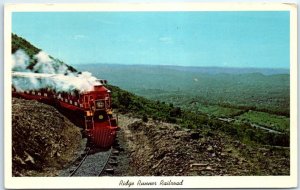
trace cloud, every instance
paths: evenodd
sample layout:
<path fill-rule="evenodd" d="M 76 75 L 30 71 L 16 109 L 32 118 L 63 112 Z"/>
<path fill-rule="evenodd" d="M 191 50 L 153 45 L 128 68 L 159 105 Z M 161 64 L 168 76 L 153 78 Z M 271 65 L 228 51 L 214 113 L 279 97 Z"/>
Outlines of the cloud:
<path fill-rule="evenodd" d="M 74 41 L 75 40 L 87 38 L 87 36 L 79 34 L 75 35 L 73 37 Z"/>
<path fill-rule="evenodd" d="M 143 39 L 139 39 L 138 38 L 137 43 L 144 43 L 146 41 Z"/>
<path fill-rule="evenodd" d="M 173 39 L 169 37 L 161 37 L 160 36 L 159 41 L 166 44 L 170 44 L 173 43 Z"/>
<path fill-rule="evenodd" d="M 224 66 L 228 66 L 228 64 L 225 60 L 222 64 Z"/>
<path fill-rule="evenodd" d="M 100 23 L 111 25 L 113 25 L 118 24 L 116 22 L 106 21 L 102 21 L 104 20 L 100 21 Z"/>

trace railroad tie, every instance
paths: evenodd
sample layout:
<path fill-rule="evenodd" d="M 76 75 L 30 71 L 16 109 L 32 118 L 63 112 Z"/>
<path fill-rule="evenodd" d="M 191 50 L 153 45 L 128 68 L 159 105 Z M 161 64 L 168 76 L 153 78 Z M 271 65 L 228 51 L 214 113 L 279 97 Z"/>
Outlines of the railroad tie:
<path fill-rule="evenodd" d="M 118 162 L 116 161 L 110 161 L 109 164 L 115 166 L 119 165 L 118 164 Z"/>
<path fill-rule="evenodd" d="M 110 174 L 114 174 L 114 169 L 112 168 L 109 168 L 105 169 L 105 173 L 106 172 Z"/>

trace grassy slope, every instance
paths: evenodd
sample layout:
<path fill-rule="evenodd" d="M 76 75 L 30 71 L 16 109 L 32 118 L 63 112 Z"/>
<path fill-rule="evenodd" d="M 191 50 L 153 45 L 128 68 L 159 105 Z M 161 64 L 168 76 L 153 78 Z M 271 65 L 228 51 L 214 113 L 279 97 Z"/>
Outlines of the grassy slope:
<path fill-rule="evenodd" d="M 272 114 L 261 112 L 253 111 L 249 111 L 237 117 L 237 118 L 241 120 L 245 120 L 256 124 L 274 129 L 278 131 L 285 132 L 289 132 L 290 121 L 289 118 L 288 118 L 284 116 L 280 116 Z"/>

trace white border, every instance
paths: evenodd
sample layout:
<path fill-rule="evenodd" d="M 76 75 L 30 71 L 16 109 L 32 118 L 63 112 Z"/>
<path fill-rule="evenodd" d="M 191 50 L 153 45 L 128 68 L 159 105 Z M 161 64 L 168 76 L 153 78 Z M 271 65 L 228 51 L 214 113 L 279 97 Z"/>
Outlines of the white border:
<path fill-rule="evenodd" d="M 4 89 L 4 95 L 5 99 L 4 104 L 5 108 L 4 117 L 4 139 L 5 143 L 4 152 L 5 158 L 4 162 L 5 170 L 5 188 L 13 188 L 18 189 L 31 188 L 29 189 L 41 188 L 126 188 L 119 185 L 120 180 L 130 180 L 136 183 L 140 178 L 143 181 L 155 181 L 159 184 L 160 180 L 170 180 L 179 181 L 184 180 L 183 186 L 163 186 L 159 185 L 155 186 L 131 186 L 131 188 L 226 188 L 238 188 L 242 187 L 249 188 L 262 188 L 273 187 L 280 188 L 297 186 L 297 91 L 297 7 L 295 4 L 281 3 L 197 3 L 193 2 L 189 3 L 98 3 L 86 4 L 82 3 L 76 4 L 9 4 L 5 5 L 4 16 L 4 48 L 4 72 L 5 76 Z M 11 59 L 11 17 L 12 12 L 57 11 L 70 11 L 74 12 L 87 11 L 205 11 L 290 11 L 290 80 L 290 115 L 291 127 L 290 139 L 291 143 L 290 148 L 290 176 L 253 176 L 211 177 L 207 176 L 195 177 L 100 177 L 85 177 L 75 178 L 53 177 L 12 177 L 11 146 L 11 71 L 10 63 Z"/>
<path fill-rule="evenodd" d="M 204 3 L 192 2 L 186 3 L 178 2 L 176 3 L 93 3 L 59 4 L 21 4 L 6 4 L 5 9 L 12 11 L 28 12 L 41 11 L 55 11 L 53 12 L 62 11 L 69 11 L 73 12 L 90 11 L 254 11 L 252 10 L 259 11 L 292 11 L 292 10 L 296 11 L 296 5 L 287 3 L 223 3 Z"/>

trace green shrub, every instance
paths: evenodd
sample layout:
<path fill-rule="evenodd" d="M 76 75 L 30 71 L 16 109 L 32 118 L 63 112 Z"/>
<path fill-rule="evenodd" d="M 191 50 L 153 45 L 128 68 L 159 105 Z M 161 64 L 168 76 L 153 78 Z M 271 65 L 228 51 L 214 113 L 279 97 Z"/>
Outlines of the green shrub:
<path fill-rule="evenodd" d="M 142 119 L 144 123 L 145 122 L 148 122 L 148 118 L 147 115 L 143 115 Z"/>

